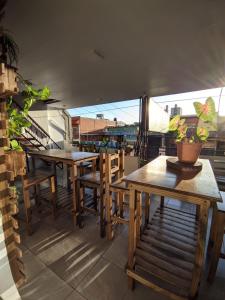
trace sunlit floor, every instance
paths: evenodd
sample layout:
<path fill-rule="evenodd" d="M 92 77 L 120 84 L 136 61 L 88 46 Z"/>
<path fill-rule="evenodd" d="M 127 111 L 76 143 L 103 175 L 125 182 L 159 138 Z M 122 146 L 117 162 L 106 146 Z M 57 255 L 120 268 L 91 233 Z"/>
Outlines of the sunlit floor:
<path fill-rule="evenodd" d="M 21 229 L 23 258 L 27 279 L 27 283 L 19 289 L 22 299 L 26 299 L 39 300 L 43 299 L 94 300 L 132 300 L 136 299 L 141 300 L 166 300 L 167 298 L 141 285 L 137 284 L 134 291 L 128 290 L 127 281 L 127 276 L 125 272 L 125 267 L 127 260 L 128 229 L 124 224 L 117 227 L 115 239 L 111 242 L 99 237 L 99 226 L 97 217 L 90 215 L 85 216 L 85 225 L 83 229 L 73 228 L 72 218 L 67 214 L 61 214 L 55 222 L 50 215 L 39 215 L 34 212 L 33 219 L 35 232 L 32 236 L 28 237 L 22 223 Z M 219 265 L 214 283 L 210 286 L 205 279 L 205 271 L 202 281 L 198 299 L 225 300 L 225 260 L 220 260 Z M 153 211 L 159 203 L 158 199 L 153 199 L 151 210 Z M 180 203 L 167 199 L 165 205 L 180 205 Z"/>

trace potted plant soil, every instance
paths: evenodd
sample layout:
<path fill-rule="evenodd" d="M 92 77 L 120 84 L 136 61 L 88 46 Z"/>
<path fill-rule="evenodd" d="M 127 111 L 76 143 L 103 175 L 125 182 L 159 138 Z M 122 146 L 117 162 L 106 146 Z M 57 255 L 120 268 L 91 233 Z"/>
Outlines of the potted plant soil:
<path fill-rule="evenodd" d="M 198 122 L 193 126 L 188 126 L 185 119 L 184 119 L 179 115 L 174 116 L 170 121 L 169 126 L 169 131 L 175 133 L 176 137 L 177 151 L 177 155 L 180 162 L 190 164 L 194 164 L 197 160 L 200 154 L 202 148 L 202 144 L 206 142 L 209 135 L 207 127 L 209 124 L 214 126 L 215 115 L 216 117 L 215 105 L 214 101 L 210 96 L 204 104 L 197 102 L 193 104 L 195 109 Z"/>

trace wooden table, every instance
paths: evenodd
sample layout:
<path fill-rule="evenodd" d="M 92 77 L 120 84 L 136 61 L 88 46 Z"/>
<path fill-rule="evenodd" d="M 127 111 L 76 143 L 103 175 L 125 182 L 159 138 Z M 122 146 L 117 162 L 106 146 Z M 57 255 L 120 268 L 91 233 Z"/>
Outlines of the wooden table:
<path fill-rule="evenodd" d="M 130 215 L 129 230 L 129 242 L 128 265 L 127 271 L 130 287 L 133 288 L 135 280 L 161 293 L 174 299 L 184 299 L 196 297 L 198 291 L 204 259 L 205 242 L 208 216 L 208 210 L 211 203 L 221 202 L 221 198 L 215 178 L 209 161 L 204 159 L 199 160 L 203 165 L 202 170 L 192 179 L 184 180 L 182 175 L 168 169 L 166 165 L 167 156 L 161 156 L 127 176 L 125 180 L 128 184 L 130 192 L 130 196 L 129 211 Z M 157 209 L 152 219 L 140 235 L 140 206 L 136 196 L 139 192 L 143 192 L 156 195 L 165 196 L 192 204 L 196 206 L 196 214 L 172 208 L 163 207 Z"/>
<path fill-rule="evenodd" d="M 76 189 L 77 167 L 80 163 L 82 163 L 86 161 L 91 161 L 92 163 L 92 171 L 95 172 L 96 170 L 96 161 L 100 154 L 96 153 L 84 152 L 79 152 L 62 150 L 54 149 L 49 149 L 51 150 L 31 151 L 30 150 L 29 154 L 32 158 L 33 166 L 35 169 L 35 158 L 42 159 L 44 160 L 53 162 L 54 166 L 55 174 L 56 172 L 56 163 L 60 162 L 67 165 L 71 167 L 70 170 L 70 174 L 72 190 L 72 197 L 74 224 L 77 224 L 77 217 L 79 213 L 78 209 L 77 208 L 77 199 L 76 195 L 77 193 Z"/>

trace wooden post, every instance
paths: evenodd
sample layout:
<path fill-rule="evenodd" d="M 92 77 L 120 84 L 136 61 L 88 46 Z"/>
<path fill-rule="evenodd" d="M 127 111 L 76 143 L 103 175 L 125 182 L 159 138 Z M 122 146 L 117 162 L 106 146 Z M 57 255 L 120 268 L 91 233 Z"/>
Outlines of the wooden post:
<path fill-rule="evenodd" d="M 9 140 L 7 134 L 7 121 L 6 100 L 0 98 L 0 176 L 0 191 L 1 195 L 0 200 L 0 209 L 2 214 L 3 228 L 6 244 L 7 252 L 12 274 L 16 285 L 19 286 L 25 281 L 25 276 L 23 272 L 23 265 L 20 260 L 21 256 L 22 256 L 21 252 L 18 248 L 18 243 L 20 243 L 20 239 L 19 234 L 14 230 L 18 230 L 18 221 L 13 215 L 18 212 L 17 201 L 17 196 L 15 192 L 10 194 L 9 183 L 8 178 L 11 177 L 6 167 L 6 156 L 4 152 L 4 146 L 9 146 Z M 2 97 L 1 91 L 9 93 L 6 87 L 2 81 L 2 76 L 0 76 L 0 97 Z"/>

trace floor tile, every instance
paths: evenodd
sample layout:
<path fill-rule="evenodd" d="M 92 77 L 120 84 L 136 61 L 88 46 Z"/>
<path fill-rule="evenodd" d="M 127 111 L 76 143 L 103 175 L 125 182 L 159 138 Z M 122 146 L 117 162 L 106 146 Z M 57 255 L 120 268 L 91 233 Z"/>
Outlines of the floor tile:
<path fill-rule="evenodd" d="M 69 284 L 75 288 L 88 273 L 91 269 L 98 261 L 105 252 L 105 247 L 109 248 L 108 247 L 108 242 L 100 243 L 102 244 L 85 241 L 79 241 L 79 243 L 74 244 L 73 248 L 63 256 L 54 262 L 49 265 L 49 268 L 55 272 L 58 276 L 64 280 Z"/>
<path fill-rule="evenodd" d="M 46 224 L 42 223 L 42 226 L 37 230 L 30 236 L 29 236 L 25 233 L 21 235 L 22 239 L 22 243 L 36 255 L 41 253 L 47 249 L 55 245 L 67 236 L 70 234 L 67 231 L 63 230 L 56 230 L 56 229 L 46 225 Z"/>
<path fill-rule="evenodd" d="M 78 247 L 79 247 L 80 242 L 76 240 L 76 239 L 73 235 L 69 234 L 70 235 L 65 234 L 65 236 L 60 238 L 61 239 L 51 246 L 47 247 L 37 254 L 37 257 L 48 266 L 58 261 L 58 260 L 66 258 L 67 254 L 73 252 Z"/>
<path fill-rule="evenodd" d="M 124 270 L 127 263 L 128 255 L 128 238 L 126 235 L 125 237 L 120 235 L 121 236 L 116 237 L 111 246 L 105 253 L 103 256 L 103 257 L 107 259 L 111 262 L 115 264 Z"/>
<path fill-rule="evenodd" d="M 88 274 L 87 276 L 78 287 L 77 290 L 88 299 L 93 300 L 122 300 L 127 290 L 127 277 L 124 271 L 105 259 L 101 259 L 95 266 Z"/>
<path fill-rule="evenodd" d="M 73 289 L 55 275 L 54 273 L 47 269 L 44 269 L 39 275 L 35 277 L 31 280 L 25 285 L 19 289 L 20 294 L 22 298 L 22 300 L 62 300 L 67 298 L 73 291 Z"/>
<path fill-rule="evenodd" d="M 73 292 L 72 292 L 71 296 L 70 294 L 68 298 L 65 299 L 67 300 L 85 300 L 87 299 L 82 296 L 76 291 L 75 291 Z"/>
<path fill-rule="evenodd" d="M 25 270 L 24 270 L 26 275 L 26 279 L 29 281 L 40 273 L 46 266 L 39 260 L 37 256 L 33 255 L 29 250 L 27 250 L 23 253 L 22 262 L 23 260 Z"/>
<path fill-rule="evenodd" d="M 156 292 L 151 289 L 144 286 L 140 284 L 136 283 L 135 285 L 135 289 L 133 290 L 129 290 L 127 291 L 123 300 L 161 300 L 168 300 L 171 299 L 167 297 L 162 295 L 162 294 Z"/>

